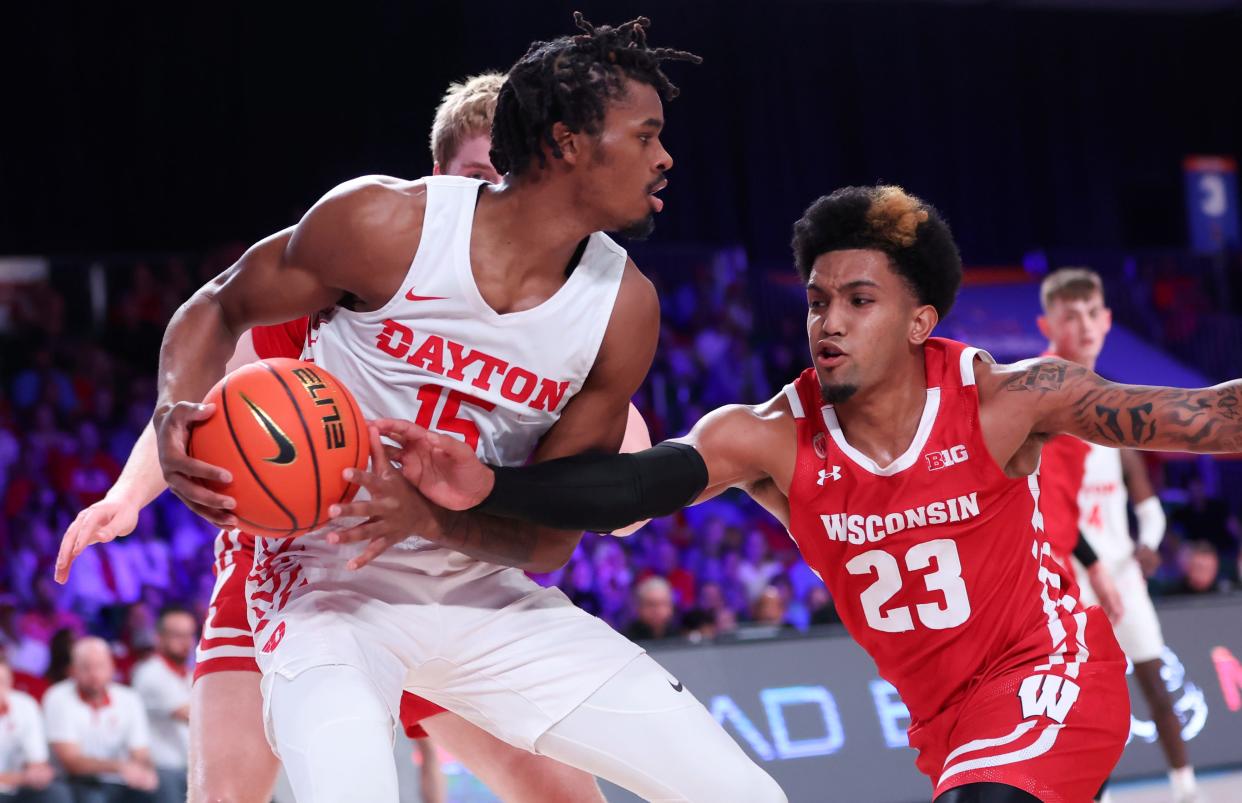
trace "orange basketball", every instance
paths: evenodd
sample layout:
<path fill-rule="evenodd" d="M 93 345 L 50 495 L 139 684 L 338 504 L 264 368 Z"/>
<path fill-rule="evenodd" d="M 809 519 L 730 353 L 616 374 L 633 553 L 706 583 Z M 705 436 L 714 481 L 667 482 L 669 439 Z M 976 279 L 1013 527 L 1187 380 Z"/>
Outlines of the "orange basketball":
<path fill-rule="evenodd" d="M 191 429 L 188 448 L 190 456 L 231 471 L 232 483 L 212 485 L 213 489 L 236 499 L 235 515 L 242 529 L 253 534 L 274 537 L 294 537 L 325 525 L 330 505 L 351 500 L 358 488 L 341 477 L 346 467 L 365 469 L 370 455 L 366 423 L 351 393 L 331 374 L 310 362 L 277 357 L 250 364 L 224 377 L 202 401 L 217 405 L 214 415 Z"/>

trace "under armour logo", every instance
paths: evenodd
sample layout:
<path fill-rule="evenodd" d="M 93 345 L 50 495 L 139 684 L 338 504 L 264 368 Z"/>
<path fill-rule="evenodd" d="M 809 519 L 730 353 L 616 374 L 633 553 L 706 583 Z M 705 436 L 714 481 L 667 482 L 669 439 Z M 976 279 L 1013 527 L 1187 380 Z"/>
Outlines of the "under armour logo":
<path fill-rule="evenodd" d="M 830 478 L 835 481 L 840 480 L 841 478 L 841 467 L 833 465 L 831 472 L 821 469 L 818 473 L 817 485 L 823 486 L 826 480 Z"/>

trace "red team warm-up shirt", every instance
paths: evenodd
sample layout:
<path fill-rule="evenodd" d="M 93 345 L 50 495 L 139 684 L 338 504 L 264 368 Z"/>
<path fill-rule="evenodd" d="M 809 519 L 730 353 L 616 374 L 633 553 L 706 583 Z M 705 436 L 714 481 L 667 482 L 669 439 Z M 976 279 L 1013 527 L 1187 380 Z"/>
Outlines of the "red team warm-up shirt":
<path fill-rule="evenodd" d="M 1090 444 L 1074 436 L 1061 434 L 1051 439 L 1043 446 L 1040 466 L 1041 506 L 1045 520 L 1045 530 L 1055 556 L 1067 566 L 1078 538 L 1080 514 L 1079 493 L 1083 485 L 1087 458 L 1091 450 Z"/>
<path fill-rule="evenodd" d="M 1074 589 L 1074 580 L 1051 558 L 1038 501 L 1040 489 L 1035 477 L 1008 478 L 987 450 L 980 422 L 978 391 L 974 381 L 975 348 L 934 337 L 925 346 L 928 400 L 919 429 L 909 451 L 889 466 L 881 467 L 846 443 L 832 407 L 823 403 L 815 371 L 809 368 L 786 390 L 798 420 L 797 465 L 790 490 L 791 534 L 809 565 L 820 575 L 832 593 L 840 617 L 854 639 L 872 656 L 882 677 L 893 683 L 912 715 L 911 735 L 962 700 L 974 685 L 1024 666 L 1081 661 L 1073 614 L 1082 607 L 1061 597 Z"/>

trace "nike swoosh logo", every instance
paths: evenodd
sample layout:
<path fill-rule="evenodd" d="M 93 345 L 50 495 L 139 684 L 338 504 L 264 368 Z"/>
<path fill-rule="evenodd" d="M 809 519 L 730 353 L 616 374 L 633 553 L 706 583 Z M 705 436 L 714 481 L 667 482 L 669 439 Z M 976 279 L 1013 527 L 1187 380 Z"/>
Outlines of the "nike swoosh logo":
<path fill-rule="evenodd" d="M 669 679 L 669 683 L 675 692 L 682 692 L 684 688 L 683 684 L 679 681 L 675 682 Z"/>
<path fill-rule="evenodd" d="M 287 465 L 293 463 L 297 456 L 296 448 L 291 440 L 270 417 L 245 394 L 241 393 L 241 398 L 248 407 L 254 417 L 272 438 L 279 450 L 276 456 L 263 459 L 267 462 L 279 465 Z"/>
<path fill-rule="evenodd" d="M 420 296 L 415 294 L 413 287 L 406 293 L 405 297 L 407 300 L 414 301 L 448 300 L 446 297 Z"/>

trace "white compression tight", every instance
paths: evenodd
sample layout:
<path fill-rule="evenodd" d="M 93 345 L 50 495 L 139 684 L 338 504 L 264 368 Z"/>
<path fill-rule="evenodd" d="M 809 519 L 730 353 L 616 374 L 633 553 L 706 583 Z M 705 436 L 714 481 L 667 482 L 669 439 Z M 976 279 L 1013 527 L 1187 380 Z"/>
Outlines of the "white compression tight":
<path fill-rule="evenodd" d="M 275 750 L 284 765 L 298 803 L 386 803 L 399 800 L 396 768 L 393 756 L 394 727 L 391 713 L 380 699 L 373 684 L 360 670 L 342 664 L 312 668 L 291 679 L 275 676 L 270 695 L 272 730 Z"/>
<path fill-rule="evenodd" d="M 683 801 L 687 803 L 785 803 L 786 797 L 774 780 L 747 756 L 688 690 L 678 691 L 673 678 L 648 655 L 639 656 L 536 742 L 536 752 L 604 778 L 650 801 Z"/>
<path fill-rule="evenodd" d="M 748 757 L 696 699 L 646 654 L 634 659 L 576 709 L 541 736 L 534 745 L 538 753 L 606 779 L 650 801 L 696 803 L 786 803 L 786 798 L 774 780 Z M 344 664 L 309 669 L 293 678 L 274 677 L 269 700 L 274 746 L 285 767 L 298 803 L 385 803 L 398 800 L 397 778 L 392 751 L 393 721 L 365 673 Z"/>

